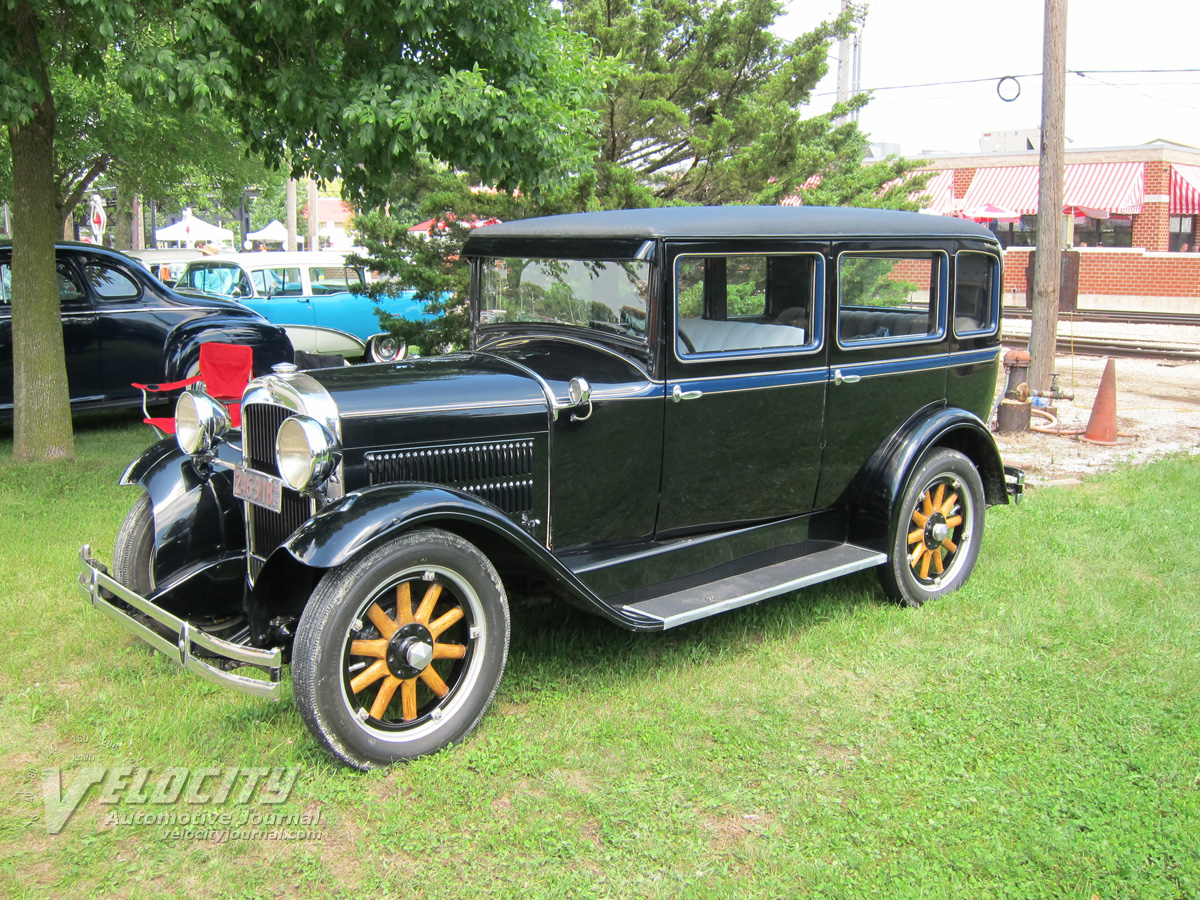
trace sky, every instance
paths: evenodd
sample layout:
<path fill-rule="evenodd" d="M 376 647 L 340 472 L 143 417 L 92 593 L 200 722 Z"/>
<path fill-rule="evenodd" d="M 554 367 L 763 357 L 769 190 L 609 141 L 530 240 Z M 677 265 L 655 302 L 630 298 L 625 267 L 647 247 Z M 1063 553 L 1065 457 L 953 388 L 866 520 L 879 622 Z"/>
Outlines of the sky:
<path fill-rule="evenodd" d="M 859 126 L 873 141 L 899 144 L 901 156 L 979 151 L 982 133 L 1040 127 L 1044 0 L 1009 0 L 985 3 L 978 0 L 867 0 L 868 12 L 862 32 L 861 88 L 878 90 L 859 116 Z M 1073 0 L 1068 4 L 1066 123 L 1067 149 L 1127 146 L 1163 139 L 1200 148 L 1200 0 Z M 785 0 L 788 10 L 775 29 L 783 37 L 795 37 L 839 12 L 839 0 Z M 830 72 L 816 90 L 811 110 L 821 113 L 835 100 L 837 61 L 831 58 Z M 1001 76 L 1016 76 L 1021 92 L 1014 102 L 1004 102 L 996 92 Z M 893 90 L 889 87 L 985 79 L 985 81 Z M 1112 70 L 1192 70 L 1154 74 Z M 838 44 L 829 51 L 836 58 Z"/>

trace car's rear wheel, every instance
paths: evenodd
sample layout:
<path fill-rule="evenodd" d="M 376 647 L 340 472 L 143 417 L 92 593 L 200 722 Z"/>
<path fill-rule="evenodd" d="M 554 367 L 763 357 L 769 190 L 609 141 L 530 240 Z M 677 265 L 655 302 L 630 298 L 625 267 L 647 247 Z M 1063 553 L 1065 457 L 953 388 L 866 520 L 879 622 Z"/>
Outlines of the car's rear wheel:
<path fill-rule="evenodd" d="M 503 587 L 493 566 L 477 548 L 452 533 L 429 529 L 398 536 L 325 575 L 311 597 L 299 622 L 293 653 L 292 674 L 296 701 L 304 721 L 318 741 L 342 761 L 362 770 L 430 754 L 462 739 L 478 723 L 491 701 L 505 666 L 509 638 L 509 611 Z"/>
<path fill-rule="evenodd" d="M 969 458 L 956 451 L 939 447 L 920 461 L 910 477 L 893 515 L 889 560 L 878 570 L 884 589 L 892 597 L 910 607 L 918 607 L 928 600 L 957 590 L 968 580 L 978 557 L 984 528 L 985 497 L 980 476 Z"/>

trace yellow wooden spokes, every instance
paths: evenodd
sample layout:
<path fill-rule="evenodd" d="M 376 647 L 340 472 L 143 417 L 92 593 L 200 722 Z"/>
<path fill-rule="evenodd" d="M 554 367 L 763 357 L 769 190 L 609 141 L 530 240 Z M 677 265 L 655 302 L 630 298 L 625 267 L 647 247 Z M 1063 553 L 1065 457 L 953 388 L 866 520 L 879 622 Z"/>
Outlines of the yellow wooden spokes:
<path fill-rule="evenodd" d="M 450 688 L 431 665 L 414 678 L 401 679 L 391 674 L 385 660 L 389 641 L 402 626 L 417 623 L 425 626 L 434 639 L 432 659 L 464 659 L 468 648 L 461 644 L 436 642 L 439 636 L 464 618 L 462 606 L 455 606 L 435 619 L 431 619 L 443 591 L 442 586 L 435 583 L 429 585 L 414 612 L 410 581 L 397 585 L 395 619 L 390 618 L 378 603 L 374 603 L 366 610 L 366 616 L 383 637 L 376 639 L 356 639 L 351 642 L 350 654 L 375 660 L 351 680 L 350 689 L 355 695 L 374 685 L 379 685 L 368 712 L 375 719 L 383 719 L 398 690 L 400 694 L 402 721 L 414 721 L 418 714 L 417 681 L 422 681 L 439 698 L 447 696 Z"/>
<path fill-rule="evenodd" d="M 947 483 L 939 483 L 924 492 L 912 514 L 912 522 L 915 527 L 907 533 L 907 543 L 910 547 L 909 564 L 914 574 L 922 580 L 929 580 L 931 568 L 934 575 L 940 575 L 945 571 L 947 558 L 958 551 L 958 545 L 948 537 L 932 550 L 924 545 L 925 527 L 933 514 L 940 513 L 945 519 L 945 524 L 951 529 L 959 527 L 965 521 L 959 511 L 959 493 L 947 491 Z"/>

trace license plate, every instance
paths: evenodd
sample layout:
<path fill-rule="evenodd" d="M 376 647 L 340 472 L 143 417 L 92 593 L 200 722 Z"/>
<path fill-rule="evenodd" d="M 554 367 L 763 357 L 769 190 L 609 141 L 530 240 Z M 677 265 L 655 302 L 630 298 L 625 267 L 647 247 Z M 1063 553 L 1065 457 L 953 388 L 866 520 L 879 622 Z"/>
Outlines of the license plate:
<path fill-rule="evenodd" d="M 235 497 L 277 513 L 281 511 L 281 503 L 283 484 L 281 480 L 258 471 L 239 466 L 233 470 L 233 492 Z"/>

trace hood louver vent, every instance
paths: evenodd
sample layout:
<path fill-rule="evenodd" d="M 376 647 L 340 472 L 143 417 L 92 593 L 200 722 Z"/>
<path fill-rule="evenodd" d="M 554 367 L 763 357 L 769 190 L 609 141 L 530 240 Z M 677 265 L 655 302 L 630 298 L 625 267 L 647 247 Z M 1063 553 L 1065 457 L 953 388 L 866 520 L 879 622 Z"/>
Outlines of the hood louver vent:
<path fill-rule="evenodd" d="M 398 482 L 426 482 L 464 490 L 496 506 L 510 515 L 531 514 L 533 510 L 533 484 L 534 442 L 530 440 L 419 449 L 372 452 L 366 454 L 365 459 L 371 485 Z"/>

